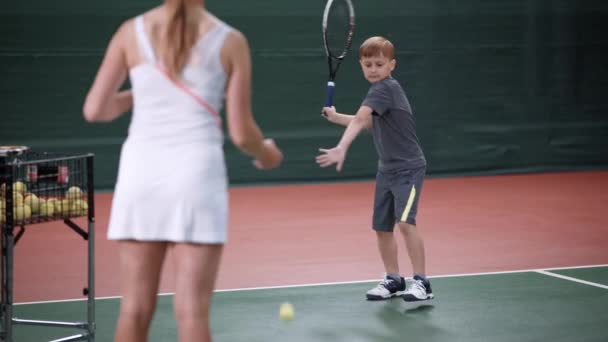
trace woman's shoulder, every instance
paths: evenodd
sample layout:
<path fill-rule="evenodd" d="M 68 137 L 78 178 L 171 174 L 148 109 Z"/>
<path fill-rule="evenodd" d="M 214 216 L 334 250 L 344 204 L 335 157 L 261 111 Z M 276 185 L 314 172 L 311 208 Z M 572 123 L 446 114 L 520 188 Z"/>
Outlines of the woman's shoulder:
<path fill-rule="evenodd" d="M 226 37 L 233 41 L 237 43 L 245 41 L 246 43 L 246 38 L 244 34 L 239 30 L 234 27 L 227 22 L 211 13 L 212 12 L 207 12 L 208 18 L 212 20 L 217 27 L 226 33 Z"/>

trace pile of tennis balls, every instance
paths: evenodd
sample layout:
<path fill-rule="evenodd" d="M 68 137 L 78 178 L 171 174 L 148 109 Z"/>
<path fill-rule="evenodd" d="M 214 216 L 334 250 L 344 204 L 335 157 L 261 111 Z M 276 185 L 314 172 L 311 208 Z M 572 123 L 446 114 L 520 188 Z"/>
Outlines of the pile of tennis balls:
<path fill-rule="evenodd" d="M 13 217 L 15 222 L 20 223 L 28 221 L 34 216 L 41 218 L 45 218 L 57 216 L 62 217 L 71 217 L 88 215 L 88 205 L 83 192 L 78 186 L 72 186 L 67 190 L 62 198 L 51 197 L 45 198 L 40 197 L 35 194 L 28 191 L 26 184 L 20 181 L 13 182 Z M 5 222 L 6 203 L 5 196 L 6 185 L 2 183 L 0 190 L 0 223 Z"/>

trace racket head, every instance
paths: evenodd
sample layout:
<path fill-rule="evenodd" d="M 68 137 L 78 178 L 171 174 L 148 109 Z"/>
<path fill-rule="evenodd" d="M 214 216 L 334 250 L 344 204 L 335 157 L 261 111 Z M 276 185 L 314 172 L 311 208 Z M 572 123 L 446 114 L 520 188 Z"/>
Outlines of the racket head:
<path fill-rule="evenodd" d="M 323 43 L 327 57 L 330 58 L 341 60 L 346 56 L 351 46 L 355 28 L 355 14 L 353 5 L 351 0 L 328 0 L 325 7 L 322 21 Z"/>

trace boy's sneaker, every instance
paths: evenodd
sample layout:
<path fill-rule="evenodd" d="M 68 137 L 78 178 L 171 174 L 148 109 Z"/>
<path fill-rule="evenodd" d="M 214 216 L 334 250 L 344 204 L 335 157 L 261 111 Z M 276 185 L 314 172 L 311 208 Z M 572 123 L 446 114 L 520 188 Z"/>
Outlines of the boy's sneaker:
<path fill-rule="evenodd" d="M 404 301 L 410 302 L 426 300 L 433 299 L 434 297 L 431 287 L 430 282 L 428 279 L 423 280 L 420 276 L 414 276 L 413 282 L 408 287 L 403 296 Z"/>
<path fill-rule="evenodd" d="M 402 296 L 405 292 L 406 286 L 405 281 L 403 277 L 401 277 L 400 282 L 395 280 L 391 278 L 385 277 L 378 285 L 367 292 L 366 296 L 368 300 L 385 300 L 397 296 Z"/>

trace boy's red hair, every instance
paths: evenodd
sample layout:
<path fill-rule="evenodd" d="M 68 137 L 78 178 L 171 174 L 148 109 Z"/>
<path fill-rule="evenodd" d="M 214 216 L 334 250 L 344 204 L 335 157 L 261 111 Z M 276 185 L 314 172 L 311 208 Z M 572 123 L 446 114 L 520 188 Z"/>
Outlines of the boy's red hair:
<path fill-rule="evenodd" d="M 369 57 L 380 56 L 382 55 L 390 60 L 394 59 L 394 47 L 392 43 L 387 39 L 383 37 L 379 36 L 375 36 L 367 39 L 363 42 L 359 49 L 359 54 L 360 58 Z"/>

